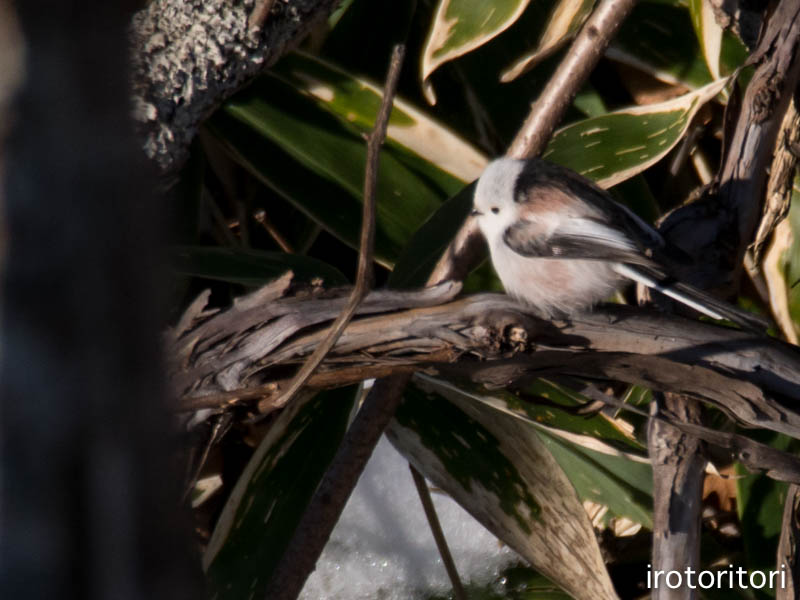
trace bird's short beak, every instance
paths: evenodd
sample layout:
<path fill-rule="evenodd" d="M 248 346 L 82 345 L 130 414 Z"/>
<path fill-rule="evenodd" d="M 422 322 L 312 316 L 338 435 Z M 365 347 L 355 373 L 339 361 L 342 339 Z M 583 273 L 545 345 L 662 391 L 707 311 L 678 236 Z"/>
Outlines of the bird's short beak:
<path fill-rule="evenodd" d="M 471 216 L 473 217 L 477 217 L 482 215 L 483 213 L 480 211 L 476 209 L 473 209 L 470 213 Z"/>

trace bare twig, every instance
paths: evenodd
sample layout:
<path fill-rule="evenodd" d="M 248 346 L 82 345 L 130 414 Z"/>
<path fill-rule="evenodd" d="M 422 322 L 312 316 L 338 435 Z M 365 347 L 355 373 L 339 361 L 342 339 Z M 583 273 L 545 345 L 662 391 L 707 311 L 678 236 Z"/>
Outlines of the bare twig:
<path fill-rule="evenodd" d="M 274 0 L 257 0 L 255 5 L 248 19 L 248 25 L 251 30 L 259 30 L 263 27 L 268 17 L 274 3 Z"/>
<path fill-rule="evenodd" d="M 292 600 L 297 597 L 316 563 L 357 481 L 403 394 L 409 375 L 396 375 L 376 382 L 339 448 L 293 534 L 292 539 L 271 577 L 266 597 L 272 600 Z M 404 57 L 405 45 L 399 44 L 394 47 L 386 80 L 382 102 L 374 128 L 367 141 L 367 161 L 364 182 L 364 205 L 356 283 L 344 310 L 335 321 L 324 342 L 318 346 L 280 400 L 284 403 L 303 385 L 335 344 L 372 284 L 372 257 L 375 223 L 375 195 L 380 147 L 384 139 Z"/>
<path fill-rule="evenodd" d="M 574 97 L 602 56 L 614 35 L 635 4 L 637 0 L 602 0 L 581 29 L 567 54 L 532 107 L 531 112 L 509 148 L 507 155 L 516 158 L 532 157 L 541 153 L 556 126 L 571 103 Z"/>
<path fill-rule="evenodd" d="M 453 593 L 456 600 L 467 600 L 467 596 L 461 581 L 443 532 L 425 479 L 413 465 L 409 464 L 410 471 L 427 519 L 441 558 L 453 587 Z"/>
<path fill-rule="evenodd" d="M 201 195 L 205 202 L 213 221 L 221 235 L 222 239 L 222 245 L 226 245 L 232 247 L 238 247 L 240 244 L 232 232 L 225 217 L 216 201 L 205 188 Z"/>
<path fill-rule="evenodd" d="M 294 249 L 290 243 L 272 223 L 268 217 L 265 209 L 259 207 L 253 214 L 254 220 L 260 224 L 285 253 L 295 253 Z"/>
<path fill-rule="evenodd" d="M 393 51 L 381 106 L 373 129 L 367 140 L 367 151 L 360 246 L 355 285 L 345 308 L 332 325 L 325 340 L 321 343 L 296 375 L 294 380 L 286 391 L 273 405 L 278 409 L 291 399 L 303 386 L 335 344 L 355 313 L 358 306 L 371 287 L 372 281 L 376 193 L 379 155 L 385 136 L 402 65 L 405 50 L 403 45 L 396 45 Z"/>

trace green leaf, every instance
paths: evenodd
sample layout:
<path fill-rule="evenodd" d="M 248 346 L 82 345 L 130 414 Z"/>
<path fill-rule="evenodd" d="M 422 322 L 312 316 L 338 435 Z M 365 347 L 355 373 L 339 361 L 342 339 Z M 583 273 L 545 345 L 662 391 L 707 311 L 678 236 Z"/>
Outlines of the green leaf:
<path fill-rule="evenodd" d="M 395 97 L 387 131 L 387 144 L 404 154 L 408 153 L 407 162 L 413 162 L 416 169 L 437 182 L 448 196 L 454 194 L 463 184 L 478 178 L 487 161 L 486 157 L 448 128 L 403 99 Z M 273 72 L 284 78 L 302 92 L 313 97 L 320 107 L 365 133 L 371 130 L 382 99 L 383 88 L 363 77 L 357 77 L 334 65 L 308 54 L 297 52 L 286 56 L 273 68 Z M 398 154 L 398 159 L 403 160 L 402 155 Z"/>
<path fill-rule="evenodd" d="M 693 26 L 707 66 L 712 78 L 716 80 L 721 77 L 720 68 L 720 56 L 722 47 L 723 31 L 715 19 L 711 3 L 703 0 L 689 0 L 689 10 Z"/>
<path fill-rule="evenodd" d="M 450 384 L 427 376 L 416 375 L 386 435 L 399 451 L 430 481 L 443 489 L 486 527 L 531 563 L 533 567 L 579 599 L 616 598 L 588 518 L 569 481 L 529 424 L 476 402 Z M 562 556 L 570 556 L 572 560 L 564 561 Z"/>
<path fill-rule="evenodd" d="M 237 482 L 219 518 L 203 559 L 203 564 L 212 592 L 209 596 L 224 600 L 236 600 L 253 597 L 264 597 L 271 574 L 281 557 L 311 497 L 343 437 L 358 389 L 351 386 L 318 394 L 304 401 L 297 399 L 282 411 L 262 441 Z"/>
<path fill-rule="evenodd" d="M 308 282 L 321 277 L 327 286 L 347 285 L 348 281 L 346 277 L 334 267 L 322 261 L 306 256 L 276 252 L 269 252 L 246 249 L 199 246 L 178 246 L 173 249 L 171 262 L 173 269 L 182 275 L 239 284 L 251 287 L 257 287 L 282 275 L 290 270 L 294 272 L 296 281 Z"/>
<path fill-rule="evenodd" d="M 623 25 L 606 53 L 607 57 L 640 70 L 666 83 L 683 85 L 692 90 L 706 85 L 713 80 L 697 41 L 688 12 L 684 7 L 648 2 L 638 4 Z"/>
<path fill-rule="evenodd" d="M 361 199 L 366 153 L 365 143 L 362 137 L 296 90 L 272 77 L 263 77 L 232 99 L 209 122 L 210 129 L 242 165 L 333 235 L 354 248 L 358 248 L 361 214 Z M 390 268 L 412 234 L 439 205 L 446 195 L 425 176 L 415 172 L 400 161 L 388 150 L 381 153 L 377 191 L 375 258 L 380 263 Z"/>
<path fill-rule="evenodd" d="M 540 379 L 525 387 L 521 397 L 503 390 L 486 391 L 482 386 L 460 381 L 456 389 L 465 397 L 498 411 L 522 419 L 535 426 L 543 441 L 575 487 L 580 498 L 608 506 L 613 515 L 625 517 L 652 529 L 652 471 L 644 447 L 627 432 L 621 429 L 618 422 L 605 417 L 602 413 L 588 417 L 567 410 L 587 403 L 587 399 L 572 391 Z M 441 387 L 453 385 L 442 382 Z"/>
<path fill-rule="evenodd" d="M 616 422 L 608 419 L 602 413 L 588 418 L 570 410 L 586 404 L 588 399 L 573 391 L 543 379 L 538 379 L 521 390 L 519 396 L 503 390 L 488 391 L 476 384 L 459 384 L 460 390 L 475 400 L 500 411 L 508 413 L 524 419 L 541 428 L 563 437 L 576 444 L 611 455 L 620 456 L 626 453 L 634 460 L 646 459 L 646 448 Z"/>
<path fill-rule="evenodd" d="M 399 259 L 389 279 L 389 285 L 395 288 L 423 287 L 437 262 L 463 224 L 473 206 L 474 183 L 465 187 L 453 197 L 448 200 L 414 233 Z"/>
<path fill-rule="evenodd" d="M 328 179 L 305 167 L 282 149 L 248 125 L 232 117 L 223 111 L 218 111 L 206 124 L 206 128 L 217 139 L 236 162 L 318 225 L 353 248 L 357 247 L 360 233 L 361 205 L 357 198 Z M 391 264 L 391 258 L 401 251 L 402 245 L 392 240 L 380 225 L 376 223 L 374 258 L 381 264 Z"/>
<path fill-rule="evenodd" d="M 661 103 L 634 107 L 577 122 L 560 129 L 555 133 L 543 155 L 546 159 L 571 168 L 581 174 L 593 179 L 602 187 L 610 187 L 643 171 L 666 155 L 683 136 L 697 110 L 721 91 L 729 79 L 724 78 L 697 90 Z"/>
<path fill-rule="evenodd" d="M 621 456 L 614 456 L 592 450 L 566 441 L 561 437 L 545 431 L 539 431 L 540 437 L 571 481 L 581 499 L 588 500 L 608 507 L 609 511 L 615 515 L 625 517 L 649 529 L 653 528 L 652 499 L 652 470 L 650 464 L 642 462 L 636 462 Z"/>
<path fill-rule="evenodd" d="M 438 67 L 481 46 L 512 25 L 520 17 L 531 0 L 493 0 L 490 4 L 468 0 L 439 0 L 437 8 L 424 48 L 421 66 L 421 79 L 426 98 L 431 104 L 435 104 L 436 100 L 429 77 Z"/>
<path fill-rule="evenodd" d="M 595 4 L 595 0 L 561 0 L 556 2 L 548 18 L 543 32 L 536 47 L 519 59 L 502 73 L 500 78 L 502 82 L 512 81 L 529 70 L 560 47 L 566 42 L 572 39 L 591 12 Z"/>

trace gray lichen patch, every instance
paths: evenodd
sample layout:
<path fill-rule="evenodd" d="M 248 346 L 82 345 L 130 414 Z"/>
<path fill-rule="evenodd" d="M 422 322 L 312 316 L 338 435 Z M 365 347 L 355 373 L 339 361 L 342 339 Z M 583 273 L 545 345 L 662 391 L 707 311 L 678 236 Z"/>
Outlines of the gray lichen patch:
<path fill-rule="evenodd" d="M 274 3 L 264 27 L 259 30 L 248 27 L 248 19 L 256 0 L 153 0 L 147 7 L 136 14 L 132 20 L 130 41 L 132 50 L 133 88 L 132 105 L 146 155 L 157 163 L 164 172 L 174 172 L 186 159 L 189 145 L 202 121 L 222 102 L 301 39 L 319 19 L 324 18 L 336 4 L 335 0 L 279 0 Z"/>

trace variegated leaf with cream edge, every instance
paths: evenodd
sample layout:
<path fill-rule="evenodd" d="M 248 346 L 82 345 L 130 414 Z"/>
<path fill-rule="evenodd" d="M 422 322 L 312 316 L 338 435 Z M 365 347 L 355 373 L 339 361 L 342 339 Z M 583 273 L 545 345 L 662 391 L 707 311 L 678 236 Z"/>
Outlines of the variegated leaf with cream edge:
<path fill-rule="evenodd" d="M 309 501 L 344 435 L 357 393 L 357 385 L 319 393 L 314 397 L 296 398 L 279 414 L 237 481 L 222 511 L 203 557 L 203 567 L 206 572 L 213 597 L 219 600 L 238 600 L 243 598 L 264 597 L 272 571 L 277 565 Z"/>
<path fill-rule="evenodd" d="M 532 68 L 542 60 L 551 54 L 572 38 L 589 15 L 595 4 L 595 0 L 562 0 L 555 4 L 536 47 L 518 60 L 501 74 L 500 79 L 504 83 L 512 81 Z"/>
<path fill-rule="evenodd" d="M 572 413 L 568 410 L 587 403 L 587 399 L 572 391 L 541 379 L 526 386 L 524 393 L 537 398 L 525 400 L 507 391 L 500 389 L 490 391 L 478 385 L 461 381 L 456 384 L 419 374 L 416 378 L 442 393 L 461 394 L 465 398 L 526 422 L 535 427 L 543 441 L 575 487 L 581 500 L 588 500 L 606 505 L 613 516 L 626 517 L 649 528 L 652 528 L 652 472 L 645 448 L 631 436 L 619 419 L 610 419 L 601 413 L 589 417 Z"/>
<path fill-rule="evenodd" d="M 430 104 L 436 104 L 436 98 L 429 77 L 438 67 L 481 46 L 508 28 L 520 17 L 531 0 L 493 0 L 489 2 L 476 2 L 472 0 L 439 0 L 433 21 L 424 46 L 421 68 L 421 77 L 424 95 Z"/>
<path fill-rule="evenodd" d="M 730 79 L 724 78 L 694 91 L 662 103 L 633 107 L 577 122 L 561 129 L 555 133 L 542 157 L 571 168 L 581 174 L 594 180 L 603 188 L 610 187 L 643 171 L 665 156 L 684 135 L 693 117 L 701 106 L 715 97 L 724 87 Z"/>
<path fill-rule="evenodd" d="M 535 568 L 579 600 L 613 599 L 617 597 L 605 566 L 589 519 L 570 482 L 531 426 L 519 419 L 474 402 L 453 386 L 436 384 L 436 380 L 415 378 L 387 431 L 387 436 L 393 444 L 426 478 L 449 494 L 487 528 L 526 559 Z"/>
<path fill-rule="evenodd" d="M 689 0 L 689 9 L 693 26 L 699 42 L 708 69 L 713 79 L 721 78 L 720 65 L 720 56 L 722 47 L 723 31 L 715 19 L 711 3 L 707 0 Z"/>
<path fill-rule="evenodd" d="M 326 110 L 364 131 L 371 129 L 380 104 L 383 91 L 379 85 L 363 77 L 357 77 L 330 63 L 305 53 L 298 52 L 285 56 L 273 69 L 273 73 L 285 78 L 298 89 L 311 96 Z M 387 144 L 399 146 L 413 153 L 435 168 L 463 182 L 471 182 L 479 176 L 487 161 L 485 156 L 451 130 L 400 97 L 395 97 L 387 131 Z M 433 177 L 442 175 L 432 172 Z M 451 189 L 450 194 L 458 189 Z"/>

